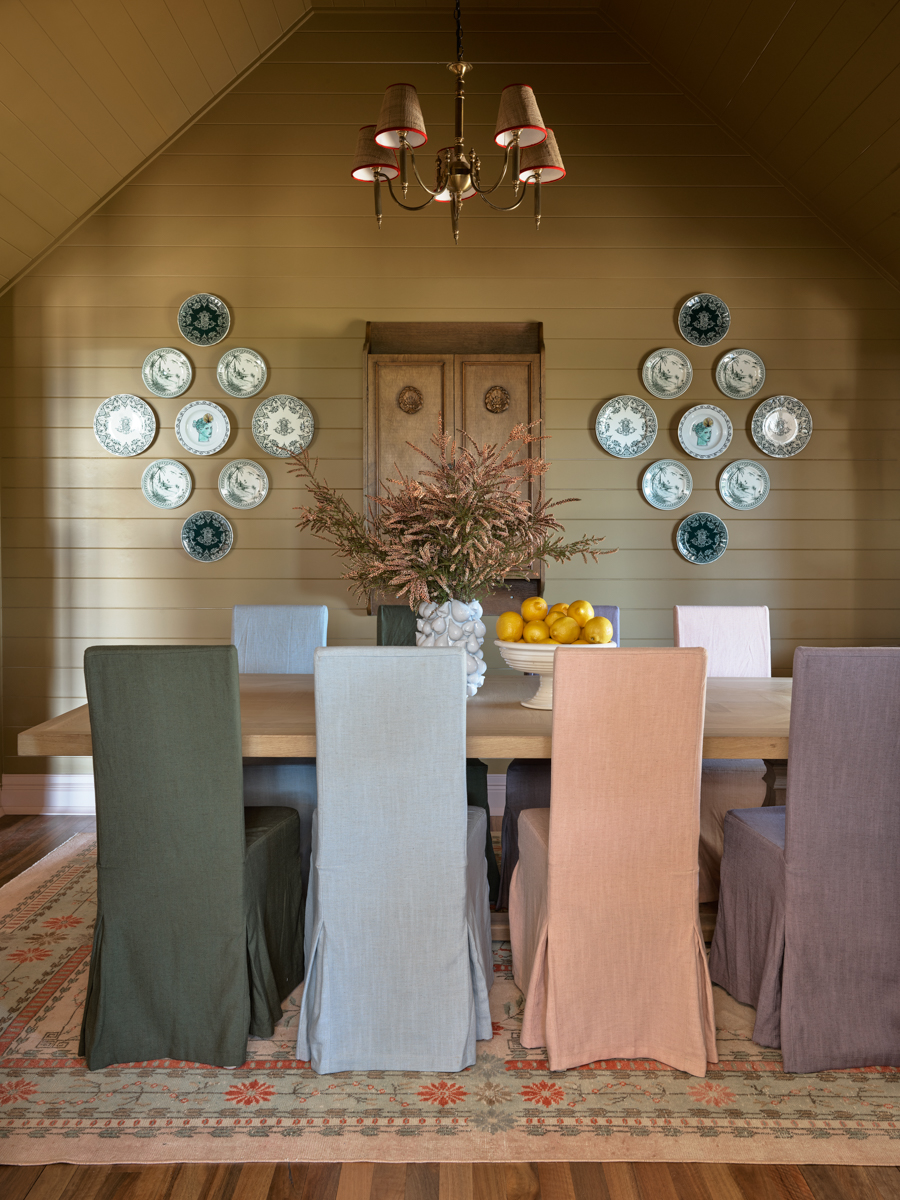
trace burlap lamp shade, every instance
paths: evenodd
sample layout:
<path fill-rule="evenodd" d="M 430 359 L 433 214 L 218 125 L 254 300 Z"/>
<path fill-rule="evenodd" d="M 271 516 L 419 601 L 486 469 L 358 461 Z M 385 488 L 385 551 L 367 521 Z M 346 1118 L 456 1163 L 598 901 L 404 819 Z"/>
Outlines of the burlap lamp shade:
<path fill-rule="evenodd" d="M 545 141 L 546 131 L 532 88 L 528 85 L 513 84 L 505 87 L 502 93 L 494 139 L 498 146 L 508 146 L 513 140 L 515 133 L 519 131 L 519 146 L 524 147 L 532 146 Z"/>
<path fill-rule="evenodd" d="M 546 128 L 546 139 L 543 143 L 528 147 L 522 151 L 520 163 L 519 177 L 520 181 L 528 181 L 536 169 L 541 169 L 541 183 L 548 183 L 565 177 L 566 171 L 558 149 L 555 137 L 552 129 Z"/>
<path fill-rule="evenodd" d="M 424 120 L 419 103 L 415 86 L 403 83 L 392 84 L 386 89 L 381 108 L 375 134 L 375 141 L 383 147 L 398 148 L 400 144 L 400 133 L 405 132 L 408 145 L 414 148 L 423 145 L 427 140 Z"/>
<path fill-rule="evenodd" d="M 400 171 L 393 151 L 375 142 L 374 137 L 375 125 L 360 127 L 356 151 L 351 172 L 354 179 L 368 182 L 373 181 L 375 169 L 391 178 L 396 178 Z"/>

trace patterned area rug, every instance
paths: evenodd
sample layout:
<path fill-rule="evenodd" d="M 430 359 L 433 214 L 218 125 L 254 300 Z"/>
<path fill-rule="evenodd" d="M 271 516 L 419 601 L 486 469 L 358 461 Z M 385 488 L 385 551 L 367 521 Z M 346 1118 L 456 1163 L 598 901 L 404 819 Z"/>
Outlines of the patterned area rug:
<path fill-rule="evenodd" d="M 779 1054 L 751 1042 L 753 1012 L 716 990 L 720 1062 L 702 1081 L 653 1061 L 594 1062 L 576 1070 L 551 1073 L 539 1050 L 524 1050 L 519 1043 L 522 997 L 512 980 L 508 944 L 495 943 L 494 1038 L 480 1044 L 477 1065 L 455 1076 L 370 1071 L 321 1077 L 293 1058 L 299 993 L 290 997 L 273 1040 L 250 1042 L 251 1059 L 235 1072 L 185 1062 L 155 1061 L 90 1073 L 76 1053 L 95 908 L 95 842 L 81 833 L 0 891 L 0 1161 L 6 1163 L 314 1160 L 437 1161 L 640 1160 L 900 1164 L 900 1070 L 876 1068 L 797 1076 L 784 1073 Z"/>

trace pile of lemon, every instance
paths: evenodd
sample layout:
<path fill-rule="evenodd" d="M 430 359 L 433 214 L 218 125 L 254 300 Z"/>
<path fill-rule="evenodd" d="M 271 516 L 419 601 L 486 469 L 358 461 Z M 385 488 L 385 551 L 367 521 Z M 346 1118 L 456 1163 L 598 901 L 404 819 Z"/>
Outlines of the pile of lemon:
<path fill-rule="evenodd" d="M 551 642 L 559 644 L 607 644 L 613 639 L 613 626 L 607 618 L 594 615 L 594 609 L 589 602 L 580 599 L 569 604 L 559 603 L 549 608 L 543 597 L 533 596 L 526 599 L 521 606 L 521 614 L 511 611 L 501 614 L 497 619 L 496 636 L 501 641 L 534 643 Z"/>

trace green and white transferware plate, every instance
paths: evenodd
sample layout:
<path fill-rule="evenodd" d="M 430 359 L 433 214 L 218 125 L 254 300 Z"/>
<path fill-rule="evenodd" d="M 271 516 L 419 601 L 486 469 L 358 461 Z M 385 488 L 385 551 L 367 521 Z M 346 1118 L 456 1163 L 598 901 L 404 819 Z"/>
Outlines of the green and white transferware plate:
<path fill-rule="evenodd" d="M 700 459 L 711 459 L 724 453 L 732 440 L 733 430 L 731 420 L 725 412 L 717 406 L 709 404 L 701 404 L 691 408 L 681 418 L 678 429 L 678 439 L 683 449 L 693 457 Z"/>
<path fill-rule="evenodd" d="M 693 482 L 688 468 L 680 461 L 663 459 L 651 464 L 646 470 L 642 478 L 642 492 L 646 500 L 657 509 L 666 510 L 673 510 L 682 506 L 691 495 Z"/>
<path fill-rule="evenodd" d="M 743 511 L 754 509 L 763 503 L 770 491 L 770 481 L 768 473 L 762 464 L 753 460 L 739 460 L 728 465 L 723 471 L 719 479 L 718 488 L 721 498 L 732 508 Z"/>
<path fill-rule="evenodd" d="M 674 399 L 680 397 L 689 387 L 692 381 L 692 366 L 685 353 L 673 348 L 661 348 L 651 353 L 644 362 L 642 369 L 643 384 L 654 396 L 664 399 Z"/>
<path fill-rule="evenodd" d="M 194 401 L 187 405 L 179 412 L 175 422 L 175 432 L 180 443 L 185 449 L 194 454 L 204 456 L 215 454 L 225 446 L 230 435 L 230 423 L 227 414 L 217 405 L 208 401 Z"/>
<path fill-rule="evenodd" d="M 230 506 L 241 509 L 249 509 L 258 506 L 266 497 L 269 486 L 268 476 L 263 468 L 251 460 L 236 460 L 227 464 L 219 474 L 218 487 L 221 498 Z"/>
<path fill-rule="evenodd" d="M 220 560 L 229 552 L 233 543 L 233 530 L 226 518 L 213 511 L 207 510 L 194 513 L 186 519 L 182 527 L 181 539 L 183 547 L 190 557 L 201 562 L 212 562 Z"/>
<path fill-rule="evenodd" d="M 764 384 L 766 372 L 762 359 L 755 352 L 745 349 L 736 349 L 728 352 L 717 363 L 715 375 L 717 385 L 724 395 L 737 400 L 750 398 L 758 393 Z"/>
<path fill-rule="evenodd" d="M 621 458 L 632 458 L 644 453 L 654 442 L 658 429 L 657 419 L 654 411 L 646 401 L 633 396 L 622 395 L 609 400 L 601 409 L 596 419 L 595 430 L 598 441 L 607 452 Z"/>
<path fill-rule="evenodd" d="M 690 298 L 681 307 L 678 318 L 678 326 L 683 337 L 695 346 L 708 346 L 716 344 L 727 335 L 730 325 L 730 313 L 727 306 L 721 299 L 711 294 L 701 293 Z"/>
<path fill-rule="evenodd" d="M 774 457 L 789 457 L 795 455 L 807 445 L 812 433 L 812 420 L 808 408 L 794 397 L 782 395 L 769 398 L 761 403 L 755 411 L 751 423 L 751 434 L 757 446 L 767 454 Z"/>
<path fill-rule="evenodd" d="M 676 535 L 676 545 L 683 557 L 695 565 L 706 565 L 715 561 L 724 554 L 728 543 L 728 531 L 723 521 L 716 515 L 701 511 L 686 518 L 679 525 Z"/>
<path fill-rule="evenodd" d="M 163 347 L 155 350 L 146 357 L 142 366 L 142 377 L 145 385 L 154 395 L 164 398 L 176 398 L 185 392 L 192 382 L 192 367 L 190 362 L 182 352 L 170 347 Z"/>
<path fill-rule="evenodd" d="M 177 320 L 179 330 L 185 338 L 193 344 L 200 346 L 210 346 L 222 341 L 230 329 L 230 313 L 223 301 L 214 295 L 204 293 L 200 293 L 187 298 L 180 307 Z"/>
<path fill-rule="evenodd" d="M 164 509 L 171 509 L 179 507 L 190 497 L 192 490 L 192 479 L 186 468 L 178 460 L 160 459 L 150 463 L 144 471 L 141 480 L 141 488 L 146 499 L 154 506 Z"/>
<path fill-rule="evenodd" d="M 220 386 L 226 393 L 235 398 L 248 398 L 258 393 L 267 381 L 267 370 L 265 362 L 257 352 L 243 347 L 236 347 L 226 352 L 219 361 L 217 368 L 217 379 Z"/>
<path fill-rule="evenodd" d="M 124 457 L 130 457 L 141 453 L 149 447 L 156 433 L 157 425 L 153 410 L 140 398 L 130 394 L 119 394 L 109 398 L 100 405 L 94 417 L 93 426 L 95 435 L 100 445 L 111 454 Z"/>
<path fill-rule="evenodd" d="M 253 436 L 260 448 L 271 455 L 283 458 L 300 453 L 308 447 L 314 434 L 314 419 L 311 411 L 303 401 L 290 395 L 277 395 L 264 400 L 255 411 L 252 423 Z"/>

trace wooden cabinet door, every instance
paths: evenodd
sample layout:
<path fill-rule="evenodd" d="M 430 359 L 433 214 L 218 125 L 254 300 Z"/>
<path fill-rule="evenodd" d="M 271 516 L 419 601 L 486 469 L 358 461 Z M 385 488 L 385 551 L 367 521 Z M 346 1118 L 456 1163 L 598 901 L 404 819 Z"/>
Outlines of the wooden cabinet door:
<path fill-rule="evenodd" d="M 365 459 L 366 465 L 365 496 L 377 495 L 383 481 L 397 477 L 397 468 L 402 474 L 414 476 L 427 467 L 426 461 L 409 446 L 410 442 L 429 453 L 435 452 L 429 441 L 437 431 L 439 419 L 443 418 L 445 431 L 454 428 L 454 361 L 452 355 L 369 355 Z"/>

